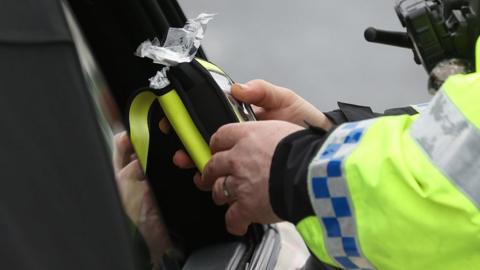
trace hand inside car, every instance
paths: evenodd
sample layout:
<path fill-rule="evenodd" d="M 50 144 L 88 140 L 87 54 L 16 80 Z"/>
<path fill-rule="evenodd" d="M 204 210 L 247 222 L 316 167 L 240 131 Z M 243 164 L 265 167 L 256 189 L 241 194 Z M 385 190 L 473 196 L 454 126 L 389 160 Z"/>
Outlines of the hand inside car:
<path fill-rule="evenodd" d="M 139 162 L 134 153 L 133 148 L 125 131 L 115 135 L 114 139 L 115 143 L 115 148 L 113 160 L 117 183 L 123 205 L 127 215 L 137 228 L 145 240 L 149 248 L 152 261 L 154 265 L 158 265 L 167 248 L 171 246 L 167 231 L 160 214 L 155 204 L 155 200 Z"/>

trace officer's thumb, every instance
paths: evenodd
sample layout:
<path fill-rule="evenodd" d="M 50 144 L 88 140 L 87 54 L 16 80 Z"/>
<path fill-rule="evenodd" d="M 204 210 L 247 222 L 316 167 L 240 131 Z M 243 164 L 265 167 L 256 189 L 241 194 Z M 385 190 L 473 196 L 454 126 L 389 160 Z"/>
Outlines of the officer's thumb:
<path fill-rule="evenodd" d="M 282 103 L 283 98 L 283 89 L 270 83 L 263 80 L 254 80 L 244 84 L 236 84 L 232 86 L 231 91 L 232 95 L 238 100 L 247 103 L 255 105 L 266 109 L 270 109 L 279 107 Z"/>

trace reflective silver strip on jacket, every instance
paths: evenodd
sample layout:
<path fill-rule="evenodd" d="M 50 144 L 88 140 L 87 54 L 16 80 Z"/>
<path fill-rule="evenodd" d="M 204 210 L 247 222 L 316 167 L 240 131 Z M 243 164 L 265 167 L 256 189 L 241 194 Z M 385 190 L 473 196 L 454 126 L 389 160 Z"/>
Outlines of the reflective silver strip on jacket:
<path fill-rule="evenodd" d="M 470 199 L 478 208 L 480 205 L 480 131 L 471 123 L 466 119 L 462 113 L 444 92 L 445 91 L 439 91 L 431 102 L 427 110 L 414 122 L 410 128 L 410 133 L 413 138 L 429 157 L 433 165 L 438 169 Z"/>
<path fill-rule="evenodd" d="M 425 111 L 425 110 L 429 108 L 428 107 L 430 103 L 429 102 L 425 103 L 424 103 L 412 105 L 409 106 L 419 113 L 421 113 Z"/>
<path fill-rule="evenodd" d="M 364 121 L 343 124 L 339 127 L 331 134 L 309 166 L 308 179 L 308 189 L 313 208 L 323 229 L 325 242 L 327 250 L 331 258 L 339 264 L 343 269 L 375 269 L 368 260 L 363 256 L 357 234 L 355 215 L 345 176 L 344 162 L 357 146 L 364 132 L 376 119 Z"/>

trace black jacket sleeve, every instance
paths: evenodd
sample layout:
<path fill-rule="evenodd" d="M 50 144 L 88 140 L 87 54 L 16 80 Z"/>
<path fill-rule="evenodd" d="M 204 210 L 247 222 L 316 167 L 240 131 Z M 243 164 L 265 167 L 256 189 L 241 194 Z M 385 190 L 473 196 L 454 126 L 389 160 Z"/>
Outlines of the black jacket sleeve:
<path fill-rule="evenodd" d="M 325 114 L 329 120 L 336 125 L 339 125 L 346 122 L 359 121 L 373 118 L 381 116 L 394 115 L 400 115 L 405 114 L 412 115 L 418 113 L 414 108 L 410 107 L 404 107 L 388 109 L 382 114 L 373 112 L 370 107 L 338 102 L 339 109 L 333 111 L 327 112 Z"/>
<path fill-rule="evenodd" d="M 269 192 L 271 204 L 274 211 L 281 219 L 289 221 L 295 224 L 305 217 L 314 215 L 309 199 L 306 180 L 308 171 L 308 165 L 327 137 L 328 133 L 321 129 L 317 128 L 310 128 L 292 134 L 283 139 L 276 148 L 272 162 L 270 173 Z"/>
<path fill-rule="evenodd" d="M 337 102 L 339 109 L 330 112 L 324 113 L 335 125 L 339 125 L 346 122 L 358 121 L 377 117 L 382 114 L 374 113 L 370 107 L 351 104 L 339 102 Z"/>
<path fill-rule="evenodd" d="M 331 131 L 327 132 L 317 127 L 310 127 L 309 129 L 303 130 L 292 134 L 283 139 L 276 148 L 272 161 L 270 171 L 269 188 L 270 202 L 275 213 L 282 219 L 293 223 L 297 223 L 306 217 L 314 214 L 309 198 L 307 187 L 307 180 L 308 166 L 323 144 Z M 339 109 L 325 114 L 336 126 L 346 122 L 358 121 L 373 118 L 384 115 L 414 114 L 417 112 L 410 107 L 399 108 L 387 110 L 384 114 L 375 113 L 368 107 L 361 106 L 338 102 Z"/>

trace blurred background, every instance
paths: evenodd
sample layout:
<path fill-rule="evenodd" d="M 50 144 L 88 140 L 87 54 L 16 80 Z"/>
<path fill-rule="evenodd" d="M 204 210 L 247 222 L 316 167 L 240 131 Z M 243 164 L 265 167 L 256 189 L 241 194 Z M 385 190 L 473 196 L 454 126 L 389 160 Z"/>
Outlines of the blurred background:
<path fill-rule="evenodd" d="M 244 82 L 258 78 L 264 79 L 293 90 L 324 111 L 335 109 L 338 101 L 370 106 L 379 113 L 388 108 L 421 103 L 429 100 L 426 86 L 428 77 L 422 67 L 415 64 L 413 60 L 413 53 L 409 50 L 368 43 L 364 40 L 363 33 L 367 27 L 372 26 L 382 29 L 402 31 L 402 28 L 394 10 L 394 0 L 354 0 L 332 1 L 306 0 L 299 1 L 257 0 L 227 1 L 223 0 L 179 0 L 188 18 L 195 17 L 202 12 L 219 14 L 210 23 L 203 43 L 203 47 L 209 59 L 219 65 L 237 82 Z"/>

